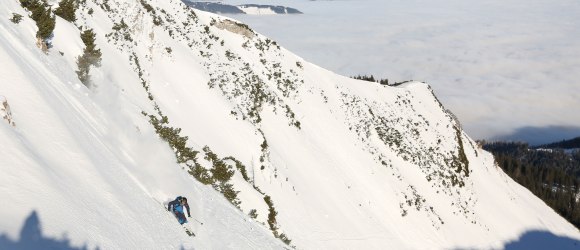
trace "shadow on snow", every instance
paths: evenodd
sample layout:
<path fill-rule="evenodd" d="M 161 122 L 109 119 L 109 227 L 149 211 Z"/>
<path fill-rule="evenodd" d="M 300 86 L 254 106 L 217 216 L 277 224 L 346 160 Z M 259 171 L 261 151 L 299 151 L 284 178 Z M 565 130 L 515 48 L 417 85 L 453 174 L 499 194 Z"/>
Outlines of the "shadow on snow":
<path fill-rule="evenodd" d="M 509 242 L 504 246 L 504 249 L 509 250 L 524 250 L 547 249 L 572 250 L 572 249 L 576 250 L 580 249 L 580 240 L 571 238 L 564 236 L 557 236 L 550 232 L 533 230 L 526 232 L 519 237 L 519 239 Z"/>
<path fill-rule="evenodd" d="M 30 215 L 26 219 L 20 233 L 20 238 L 16 241 L 11 239 L 5 234 L 0 234 L 0 249 L 48 249 L 71 250 L 84 250 L 88 249 L 86 245 L 81 247 L 76 247 L 72 246 L 69 239 L 65 236 L 61 239 L 51 238 L 43 235 L 42 233 L 40 220 L 36 211 L 32 211 Z"/>

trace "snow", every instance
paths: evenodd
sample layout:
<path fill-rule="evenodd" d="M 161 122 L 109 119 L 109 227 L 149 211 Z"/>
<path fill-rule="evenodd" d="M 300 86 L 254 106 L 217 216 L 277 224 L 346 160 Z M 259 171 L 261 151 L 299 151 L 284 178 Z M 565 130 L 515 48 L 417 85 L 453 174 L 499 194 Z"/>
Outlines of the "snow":
<path fill-rule="evenodd" d="M 500 248 L 539 233 L 542 239 L 561 243 L 562 249 L 573 248 L 580 238 L 580 232 L 532 194 L 508 178 L 494 163 L 492 156 L 478 147 L 458 126 L 436 99 L 428 85 L 417 81 L 393 87 L 346 78 L 309 63 L 258 34 L 251 38 L 212 26 L 212 18 L 219 22 L 223 17 L 196 10 L 196 19 L 180 1 L 147 1 L 164 20 L 162 25 L 155 25 L 151 16 L 138 1 L 108 1 L 112 11 L 106 11 L 94 0 L 78 10 L 75 25 L 58 18 L 52 47 L 47 55 L 35 47 L 35 24 L 27 17 L 18 25 L 7 20 L 12 12 L 25 13 L 15 0 L 0 2 L 0 76 L 0 94 L 9 101 L 16 127 L 0 121 L 0 198 L 5 202 L 0 211 L 0 248 L 24 248 L 28 239 L 41 235 L 36 248 L 47 242 L 61 246 L 112 249 L 280 249 L 287 246 L 274 236 L 267 223 L 269 210 L 263 196 L 271 196 L 277 215 L 278 233 L 284 233 L 298 249 L 362 248 L 371 249 L 480 248 Z M 221 158 L 232 156 L 245 165 L 250 181 L 246 182 L 237 170 L 232 182 L 241 202 L 239 210 L 211 187 L 197 182 L 176 160 L 172 151 L 141 113 L 156 114 L 156 106 L 168 117 L 170 126 L 182 129 L 181 134 L 188 137 L 187 145 L 199 151 L 198 159 L 203 166 L 212 166 L 204 157 L 202 149 L 206 145 Z M 97 36 L 96 46 L 103 52 L 102 67 L 90 69 L 95 88 L 87 89 L 76 77 L 76 58 L 82 53 L 83 45 L 79 38 L 81 26 L 93 28 Z M 187 197 L 192 211 L 190 226 L 197 236 L 191 238 L 162 205 L 180 195 Z M 250 86 L 260 84 L 262 93 L 273 100 L 261 104 L 258 123 L 248 113 L 257 101 L 238 76 L 255 75 Z M 459 151 L 461 141 L 469 164 L 469 177 L 444 163 Z M 127 33 L 133 40 L 117 39 L 112 27 L 122 19 L 129 26 Z M 440 184 L 448 180 L 448 174 L 466 182 L 463 187 Z M 291 88 L 278 81 L 274 73 L 291 82 Z M 255 208 L 259 216 L 254 220 L 246 214 Z M 146 83 L 153 99 L 149 99 L 141 80 Z M 392 146 L 382 137 L 385 133 L 391 137 Z M 135 63 L 138 59 L 142 76 L 137 73 Z M 159 9 L 176 21 L 171 23 Z M 207 85 L 216 79 L 215 87 Z"/>
<path fill-rule="evenodd" d="M 277 13 L 270 8 L 266 7 L 242 6 L 238 6 L 239 10 L 240 9 L 247 14 L 252 15 L 276 15 Z"/>
<path fill-rule="evenodd" d="M 1 199 L 5 201 L 0 212 L 0 236 L 0 248 L 24 247 L 15 243 L 31 237 L 26 230 L 40 225 L 43 239 L 34 248 L 42 247 L 42 242 L 67 238 L 71 247 L 89 246 L 105 249 L 190 248 L 225 248 L 232 245 L 248 249 L 262 248 L 281 248 L 281 243 L 269 237 L 269 231 L 251 221 L 228 203 L 220 194 L 196 182 L 176 164 L 172 154 L 164 143 L 160 141 L 145 123 L 125 114 L 136 110 L 127 100 L 116 100 L 122 108 L 101 105 L 89 91 L 79 85 L 71 59 L 80 54 L 79 32 L 59 19 L 55 33 L 54 47 L 47 56 L 35 48 L 33 36 L 13 31 L 19 28 L 30 28 L 33 24 L 26 21 L 16 26 L 5 18 L 9 10 L 18 8 L 15 3 L 3 1 L 0 30 L 4 35 L 0 37 L 0 56 L 3 66 L 0 72 L 2 76 L 1 92 L 11 102 L 18 127 L 14 129 L 0 122 L 2 180 L 0 185 Z M 191 199 L 192 215 L 204 222 L 204 226 L 195 225 L 197 238 L 188 237 L 173 217 L 160 204 L 183 194 Z M 140 122 L 144 130 L 140 132 L 135 127 Z M 23 225 L 26 219 L 36 223 Z M 57 51 L 64 51 L 64 59 Z"/>

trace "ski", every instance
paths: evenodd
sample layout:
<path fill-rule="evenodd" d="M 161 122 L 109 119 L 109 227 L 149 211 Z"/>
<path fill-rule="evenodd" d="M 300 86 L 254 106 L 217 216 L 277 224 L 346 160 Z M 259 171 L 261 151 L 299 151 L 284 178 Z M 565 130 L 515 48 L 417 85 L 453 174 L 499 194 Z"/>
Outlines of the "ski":
<path fill-rule="evenodd" d="M 182 225 L 185 230 L 185 231 L 189 236 L 194 237 L 196 236 L 194 232 L 190 229 L 186 227 L 183 225 Z"/>
<path fill-rule="evenodd" d="M 195 237 L 196 236 L 192 229 L 186 226 L 187 222 L 181 225 L 184 229 L 187 235 L 191 237 Z M 168 211 L 166 205 L 162 203 L 160 204 L 163 206 L 164 210 L 170 213 L 175 217 L 176 217 L 174 213 L 172 211 Z"/>

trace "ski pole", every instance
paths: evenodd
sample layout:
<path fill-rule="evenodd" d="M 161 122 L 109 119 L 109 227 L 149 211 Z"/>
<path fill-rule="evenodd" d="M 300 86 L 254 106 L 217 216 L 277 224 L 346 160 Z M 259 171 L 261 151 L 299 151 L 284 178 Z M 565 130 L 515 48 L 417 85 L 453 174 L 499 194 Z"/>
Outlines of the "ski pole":
<path fill-rule="evenodd" d="M 194 217 L 190 217 L 192 218 L 196 221 L 202 225 L 203 225 L 203 222 L 201 222 L 195 218 Z"/>

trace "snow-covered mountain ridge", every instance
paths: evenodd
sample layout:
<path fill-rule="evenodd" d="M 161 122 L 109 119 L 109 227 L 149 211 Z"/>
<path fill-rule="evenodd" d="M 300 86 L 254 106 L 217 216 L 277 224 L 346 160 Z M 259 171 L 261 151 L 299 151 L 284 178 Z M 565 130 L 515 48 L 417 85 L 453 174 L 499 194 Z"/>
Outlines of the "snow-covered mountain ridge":
<path fill-rule="evenodd" d="M 269 15 L 292 14 L 303 14 L 298 10 L 293 8 L 282 6 L 255 4 L 231 5 L 220 2 L 186 1 L 182 1 L 187 5 L 193 8 L 200 10 L 218 14 L 238 14 L 261 15 Z"/>
<path fill-rule="evenodd" d="M 58 17 L 50 50 L 46 55 L 35 46 L 36 27 L 18 1 L 0 2 L 0 58 L 2 62 L 0 93 L 10 105 L 13 125 L 0 121 L 1 155 L 0 199 L 8 201 L 0 214 L 0 246 L 18 243 L 22 222 L 33 215 L 39 218 L 43 231 L 52 239 L 66 233 L 75 247 L 84 244 L 106 248 L 257 248 L 282 248 L 286 246 L 275 236 L 300 249 L 369 248 L 423 249 L 428 248 L 500 248 L 530 231 L 538 230 L 573 239 L 580 239 L 578 231 L 530 193 L 515 183 L 496 167 L 490 154 L 482 150 L 461 130 L 461 126 L 436 98 L 427 84 L 412 82 L 396 87 L 378 85 L 337 75 L 306 62 L 245 25 L 213 14 L 192 10 L 179 1 L 141 0 L 137 1 L 83 0 L 76 12 L 74 24 Z M 88 89 L 76 78 L 76 61 L 85 47 L 79 34 L 90 27 L 96 33 L 96 44 L 102 53 L 102 66 L 90 69 L 93 88 Z M 192 216 L 205 224 L 195 226 L 196 237 L 189 237 L 161 205 L 178 195 L 187 196 L 192 204 Z M 13 12 L 26 16 L 20 24 L 9 22 Z"/>

